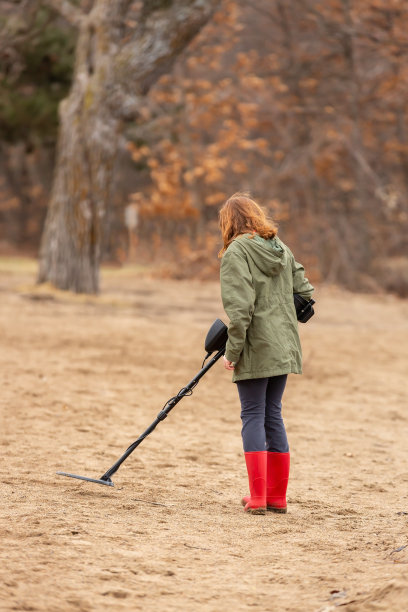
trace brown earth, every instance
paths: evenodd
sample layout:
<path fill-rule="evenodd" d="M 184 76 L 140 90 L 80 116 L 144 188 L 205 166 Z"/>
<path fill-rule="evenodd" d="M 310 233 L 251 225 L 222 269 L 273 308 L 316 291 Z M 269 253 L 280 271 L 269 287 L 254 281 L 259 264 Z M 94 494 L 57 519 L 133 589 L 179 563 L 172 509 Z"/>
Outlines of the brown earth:
<path fill-rule="evenodd" d="M 242 509 L 239 498 L 248 490 L 241 446 L 238 395 L 221 363 L 208 372 L 190 399 L 186 397 L 114 475 L 115 489 L 56 476 L 58 470 L 99 477 L 150 423 L 167 399 L 177 392 L 200 369 L 206 330 L 217 316 L 224 318 L 217 283 L 163 281 L 146 278 L 140 270 L 104 271 L 102 296 L 88 299 L 33 286 L 34 262 L 0 261 L 2 450 L 1 610 L 85 611 L 114 610 L 174 611 L 267 610 L 312 611 L 408 610 L 408 401 L 408 302 L 389 296 L 353 295 L 328 286 L 316 290 L 317 316 L 301 329 L 304 352 L 304 376 L 290 376 L 283 409 L 292 452 L 288 515 L 247 516 Z"/>

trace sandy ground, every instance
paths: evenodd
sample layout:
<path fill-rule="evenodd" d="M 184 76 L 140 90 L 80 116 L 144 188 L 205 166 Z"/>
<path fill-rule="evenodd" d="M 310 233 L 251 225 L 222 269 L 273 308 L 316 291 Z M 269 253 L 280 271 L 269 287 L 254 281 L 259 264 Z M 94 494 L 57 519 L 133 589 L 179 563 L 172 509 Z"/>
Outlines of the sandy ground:
<path fill-rule="evenodd" d="M 166 400 L 187 383 L 200 368 L 206 331 L 217 316 L 224 318 L 217 283 L 158 281 L 143 277 L 140 271 L 104 272 L 102 296 L 88 299 L 32 287 L 34 264 L 0 261 L 0 312 L 1 440 L 3 455 L 1 467 L 1 610 L 86 611 L 113 610 L 175 611 L 274 610 L 329 612 L 338 608 L 349 612 L 374 610 L 401 611 L 408 610 L 408 382 L 408 303 L 391 296 L 353 295 L 330 287 L 316 290 L 317 316 L 301 329 L 304 354 L 304 376 L 290 376 L 283 406 L 292 454 L 288 515 L 249 516 L 243 513 L 240 498 L 247 490 L 236 389 L 220 362 L 203 378 L 192 397 L 186 398 L 125 463 L 114 477 L 115 489 L 56 476 L 57 469 L 99 478 L 154 418 Z"/>

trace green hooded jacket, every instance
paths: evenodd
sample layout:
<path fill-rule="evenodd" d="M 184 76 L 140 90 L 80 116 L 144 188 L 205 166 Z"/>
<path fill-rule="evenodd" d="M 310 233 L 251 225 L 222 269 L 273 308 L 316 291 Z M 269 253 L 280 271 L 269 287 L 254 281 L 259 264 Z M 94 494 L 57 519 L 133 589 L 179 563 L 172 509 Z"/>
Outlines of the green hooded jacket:
<path fill-rule="evenodd" d="M 305 276 L 303 266 L 296 262 L 291 251 L 277 236 L 269 240 L 265 240 L 258 235 L 246 234 L 235 239 L 228 247 L 222 258 L 220 275 L 222 300 L 225 311 L 230 320 L 225 358 L 235 363 L 233 382 L 246 379 L 260 378 L 292 373 L 302 374 L 302 354 L 293 294 L 298 293 L 306 299 L 310 299 L 314 289 Z"/>

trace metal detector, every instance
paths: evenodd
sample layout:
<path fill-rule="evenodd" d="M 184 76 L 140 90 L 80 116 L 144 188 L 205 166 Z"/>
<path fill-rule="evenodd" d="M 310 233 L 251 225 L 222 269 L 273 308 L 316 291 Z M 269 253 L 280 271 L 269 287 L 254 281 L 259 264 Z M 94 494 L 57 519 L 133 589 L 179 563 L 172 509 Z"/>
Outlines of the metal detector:
<path fill-rule="evenodd" d="M 183 397 L 191 395 L 198 382 L 225 352 L 226 343 L 228 338 L 227 326 L 220 319 L 216 319 L 208 332 L 205 342 L 205 349 L 207 354 L 203 361 L 202 368 L 190 382 L 184 387 L 173 397 L 168 400 L 153 422 L 136 441 L 132 443 L 120 458 L 98 479 L 62 472 L 56 472 L 60 475 L 108 486 L 114 486 L 111 476 L 115 473 L 126 459 L 156 427 L 157 425 L 167 417 L 169 413 Z M 217 352 L 205 366 L 204 363 L 216 350 Z"/>

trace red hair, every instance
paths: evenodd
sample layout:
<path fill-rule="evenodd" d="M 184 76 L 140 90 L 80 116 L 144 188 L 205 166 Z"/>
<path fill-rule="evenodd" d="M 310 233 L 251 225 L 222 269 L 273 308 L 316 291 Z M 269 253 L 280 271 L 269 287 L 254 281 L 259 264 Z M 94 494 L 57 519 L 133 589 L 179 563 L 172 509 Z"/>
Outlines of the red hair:
<path fill-rule="evenodd" d="M 222 207 L 219 212 L 219 223 L 221 230 L 223 242 L 223 247 L 219 253 L 220 258 L 234 239 L 240 235 L 249 233 L 256 234 L 265 239 L 270 239 L 277 235 L 277 228 L 272 220 L 268 219 L 267 215 L 261 207 L 245 193 L 237 192 L 230 197 Z"/>

